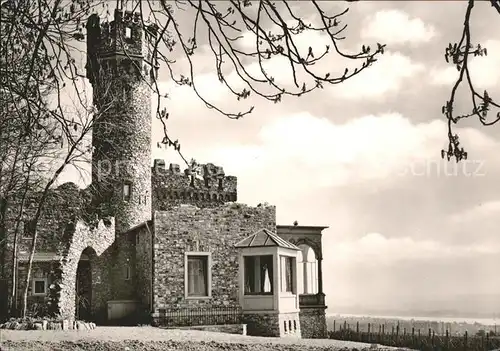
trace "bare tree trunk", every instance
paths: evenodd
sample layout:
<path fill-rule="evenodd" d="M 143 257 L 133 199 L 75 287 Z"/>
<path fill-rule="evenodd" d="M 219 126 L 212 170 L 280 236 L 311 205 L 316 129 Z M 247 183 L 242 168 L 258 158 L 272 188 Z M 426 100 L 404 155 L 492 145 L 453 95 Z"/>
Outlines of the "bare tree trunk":
<path fill-rule="evenodd" d="M 13 244 L 12 261 L 12 269 L 11 284 L 12 288 L 11 293 L 9 309 L 11 315 L 17 315 L 17 280 L 18 262 L 17 258 L 18 248 L 18 239 L 19 229 L 23 214 L 26 198 L 28 191 L 28 186 L 26 185 L 21 202 L 16 220 L 16 226 L 14 232 Z M 31 166 L 28 171 L 26 183 L 28 183 L 29 177 L 31 170 Z"/>
<path fill-rule="evenodd" d="M 31 277 L 32 265 L 36 249 L 36 245 L 38 232 L 38 222 L 41 217 L 46 198 L 51 187 L 68 164 L 70 164 L 75 151 L 79 147 L 82 140 L 86 134 L 83 132 L 70 148 L 63 162 L 50 179 L 45 186 L 41 197 L 37 207 L 37 211 L 31 223 L 31 228 L 33 232 L 30 254 L 28 264 L 28 269 L 26 279 L 26 284 L 23 295 L 22 314 L 22 318 L 26 317 L 27 303 L 27 298 Z"/>
<path fill-rule="evenodd" d="M 37 235 L 37 229 L 35 228 L 32 239 L 32 247 L 30 253 L 28 264 L 28 268 L 26 280 L 26 284 L 23 295 L 22 308 L 22 317 L 24 318 L 26 317 L 27 309 L 27 299 L 29 287 L 29 285 L 31 278 L 32 265 L 35 251 Z M 33 227 L 37 227 L 34 224 Z"/>
<path fill-rule="evenodd" d="M 17 262 L 17 255 L 18 247 L 17 249 L 18 241 L 18 233 L 19 223 L 18 223 L 15 230 L 14 235 L 13 241 L 12 258 L 12 264 L 11 287 L 11 295 L 9 301 L 9 313 L 12 317 L 17 315 L 17 269 L 18 271 Z"/>
<path fill-rule="evenodd" d="M 8 204 L 6 199 L 0 197 L 0 263 L 1 267 L 0 276 L 0 294 L 8 294 L 8 287 L 5 269 L 6 258 L 7 254 L 7 247 L 8 239 L 7 241 L 6 220 L 6 215 Z M 9 305 L 7 301 L 0 301 L 0 321 L 8 315 Z"/>
<path fill-rule="evenodd" d="M 1 212 L 0 233 L 2 234 L 1 238 L 5 241 L 2 250 L 0 263 L 2 266 L 2 278 L 4 278 L 6 262 L 6 256 L 8 239 L 7 230 L 7 214 L 9 206 L 9 194 L 12 199 L 12 193 L 15 193 L 17 178 L 17 169 L 13 166 L 10 172 L 10 177 L 8 185 L 5 189 L 5 196 L 1 208 Z M 12 307 L 15 302 L 12 298 L 17 293 L 16 280 L 17 267 L 15 265 L 17 262 L 16 258 L 17 252 L 17 236 L 25 199 L 28 189 L 28 187 L 32 166 L 31 163 L 25 176 L 25 188 L 19 213 L 16 219 L 16 225 L 14 233 L 14 239 L 12 256 L 13 256 L 12 262 L 11 289 L 11 297 L 8 302 L 7 308 L 11 317 L 14 312 Z M 16 164 L 20 156 L 21 136 L 17 140 L 16 150 L 13 164 Z"/>

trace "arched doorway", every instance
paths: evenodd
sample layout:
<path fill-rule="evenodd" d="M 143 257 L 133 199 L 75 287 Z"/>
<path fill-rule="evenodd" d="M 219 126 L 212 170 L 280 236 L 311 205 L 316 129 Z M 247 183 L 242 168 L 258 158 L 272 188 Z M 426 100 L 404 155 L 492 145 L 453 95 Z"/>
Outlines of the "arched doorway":
<path fill-rule="evenodd" d="M 75 309 L 75 315 L 78 320 L 90 321 L 92 318 L 92 312 L 91 308 L 92 304 L 92 260 L 96 255 L 94 249 L 88 247 L 83 250 L 78 263 L 76 276 Z"/>
<path fill-rule="evenodd" d="M 298 290 L 299 294 L 317 294 L 318 292 L 319 277 L 318 274 L 318 261 L 314 251 L 311 247 L 305 244 L 302 244 L 298 246 L 301 250 L 298 255 L 297 259 L 298 265 Z"/>

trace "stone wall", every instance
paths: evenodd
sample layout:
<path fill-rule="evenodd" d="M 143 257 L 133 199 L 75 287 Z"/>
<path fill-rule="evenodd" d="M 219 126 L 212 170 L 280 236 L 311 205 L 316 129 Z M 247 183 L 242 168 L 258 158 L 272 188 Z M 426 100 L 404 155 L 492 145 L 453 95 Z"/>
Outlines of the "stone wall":
<path fill-rule="evenodd" d="M 31 282 L 28 288 L 27 305 L 27 312 L 31 314 L 42 314 L 46 313 L 48 309 L 47 302 L 47 296 L 37 295 L 32 295 L 32 285 Z M 46 278 L 49 285 L 53 282 L 54 278 L 52 273 L 55 267 L 56 262 L 34 262 L 32 266 L 31 279 L 36 278 Z M 27 266 L 27 262 L 22 262 L 19 264 L 17 285 L 18 291 L 18 305 L 20 306 L 23 296 L 24 290 L 26 286 Z"/>
<path fill-rule="evenodd" d="M 175 329 L 188 330 L 195 330 L 213 332 L 223 333 L 228 334 L 247 335 L 247 328 L 246 324 L 228 324 L 224 325 L 199 326 L 181 327 Z"/>
<path fill-rule="evenodd" d="M 62 248 L 61 243 L 66 241 L 66 232 L 68 225 L 74 224 L 77 219 L 82 218 L 88 219 L 86 215 L 88 204 L 90 201 L 90 194 L 85 191 L 80 189 L 73 183 L 65 183 L 58 187 L 49 191 L 46 197 L 42 213 L 37 226 L 37 233 L 36 252 L 57 252 Z M 39 203 L 41 194 L 34 193 L 29 195 L 23 207 L 23 215 L 19 218 L 18 245 L 18 252 L 22 253 L 30 251 L 33 231 L 29 229 L 30 222 L 34 217 Z M 20 207 L 20 203 L 11 203 L 7 216 L 7 228 L 9 244 L 9 248 L 12 248 L 15 227 Z"/>
<path fill-rule="evenodd" d="M 260 314 L 245 314 L 243 317 L 243 321 L 247 326 L 247 335 L 252 336 L 256 336 L 273 337 L 280 336 L 279 316 L 277 312 L 276 313 Z"/>
<path fill-rule="evenodd" d="M 215 207 L 228 202 L 233 202 L 237 201 L 237 178 L 233 176 L 226 176 L 222 167 L 216 166 L 210 163 L 197 166 L 197 170 L 193 171 L 187 169 L 181 172 L 179 165 L 171 164 L 167 169 L 165 166 L 165 161 L 156 159 L 152 171 L 153 211 L 164 211 L 183 204 L 191 204 L 201 208 L 208 207 Z"/>
<path fill-rule="evenodd" d="M 300 313 L 300 322 L 302 330 L 301 330 L 303 338 L 327 338 L 327 326 L 326 321 L 325 308 L 301 308 Z"/>
<path fill-rule="evenodd" d="M 247 324 L 247 334 L 251 336 L 278 337 L 294 337 L 301 338 L 301 324 L 299 319 L 299 315 L 297 312 L 293 313 L 285 313 L 271 312 L 269 313 L 245 313 L 243 317 L 243 323 Z"/>
<path fill-rule="evenodd" d="M 81 221 L 77 222 L 73 231 L 68 238 L 68 240 L 61 253 L 63 256 L 61 260 L 61 288 L 59 304 L 60 313 L 62 317 L 72 319 L 75 315 L 75 288 L 77 267 L 83 251 L 90 247 L 90 261 L 92 272 L 92 309 L 95 311 L 103 308 L 102 304 L 109 296 L 109 286 L 107 285 L 109 277 L 106 273 L 106 268 L 110 261 L 108 257 L 108 251 L 112 249 L 112 246 L 115 242 L 114 220 L 112 220 L 106 225 L 101 221 L 96 228 L 89 228 L 86 224 Z"/>
<path fill-rule="evenodd" d="M 48 191 L 44 206 L 36 228 L 37 234 L 36 248 L 35 253 L 41 253 L 46 252 L 61 255 L 68 246 L 68 229 L 73 227 L 77 220 L 82 219 L 90 226 L 93 222 L 87 214 L 87 209 L 91 198 L 89 193 L 80 189 L 73 183 L 66 183 L 56 188 Z M 17 230 L 17 250 L 19 259 L 24 256 L 25 258 L 29 255 L 34 231 L 30 223 L 34 217 L 41 197 L 41 193 L 28 193 L 22 209 L 22 215 L 18 216 L 21 210 L 21 198 L 14 198 L 9 202 L 6 214 L 6 236 L 7 240 L 6 251 L 6 259 L 4 268 L 7 273 L 9 296 L 12 290 L 11 281 L 13 269 L 12 262 L 15 235 Z M 20 272 L 21 276 L 17 279 L 19 286 L 17 303 L 19 308 L 24 286 L 25 273 Z M 28 302 L 31 303 L 32 298 L 28 297 Z"/>
<path fill-rule="evenodd" d="M 155 212 L 154 219 L 155 232 L 154 253 L 154 309 L 155 315 L 159 314 L 161 309 L 178 308 L 222 306 L 238 306 L 238 252 L 233 245 L 262 228 L 274 230 L 276 214 L 275 207 L 251 207 L 239 204 L 228 204 L 217 208 L 199 208 L 192 206 L 183 206 L 175 208 L 167 212 Z M 207 299 L 185 299 L 184 273 L 185 274 L 184 260 L 186 251 L 199 251 L 211 253 L 212 267 L 212 297 Z"/>
<path fill-rule="evenodd" d="M 153 239 L 151 230 L 152 230 L 151 222 L 150 222 L 134 231 L 135 239 L 136 237 L 135 254 L 135 276 L 134 274 L 135 282 L 136 294 L 142 306 L 142 310 L 138 312 L 144 317 L 149 319 L 151 311 L 152 273 L 153 266 L 152 265 L 152 241 Z"/>

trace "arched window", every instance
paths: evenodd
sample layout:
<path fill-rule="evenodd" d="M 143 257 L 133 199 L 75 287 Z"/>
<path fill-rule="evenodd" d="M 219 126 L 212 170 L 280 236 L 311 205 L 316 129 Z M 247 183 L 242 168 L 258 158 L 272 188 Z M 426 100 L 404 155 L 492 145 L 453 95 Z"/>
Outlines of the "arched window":
<path fill-rule="evenodd" d="M 314 294 L 318 293 L 318 262 L 313 249 L 309 245 L 303 244 L 298 246 L 301 250 L 298 254 L 297 258 L 298 262 L 298 294 Z"/>

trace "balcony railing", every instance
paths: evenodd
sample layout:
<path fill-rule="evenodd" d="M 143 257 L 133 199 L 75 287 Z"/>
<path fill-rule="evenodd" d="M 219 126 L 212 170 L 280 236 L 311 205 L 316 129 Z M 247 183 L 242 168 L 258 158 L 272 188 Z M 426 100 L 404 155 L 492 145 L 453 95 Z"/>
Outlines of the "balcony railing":
<path fill-rule="evenodd" d="M 158 326 L 169 327 L 201 326 L 206 325 L 239 324 L 241 323 L 242 311 L 240 307 L 221 306 L 221 307 L 200 308 L 168 309 L 160 309 L 158 317 L 154 318 L 154 324 Z"/>

